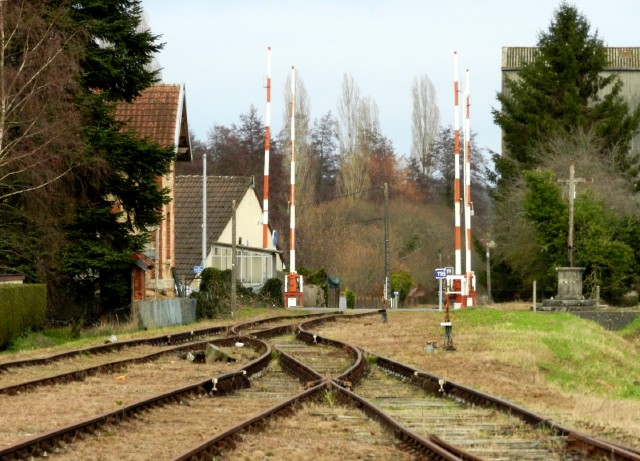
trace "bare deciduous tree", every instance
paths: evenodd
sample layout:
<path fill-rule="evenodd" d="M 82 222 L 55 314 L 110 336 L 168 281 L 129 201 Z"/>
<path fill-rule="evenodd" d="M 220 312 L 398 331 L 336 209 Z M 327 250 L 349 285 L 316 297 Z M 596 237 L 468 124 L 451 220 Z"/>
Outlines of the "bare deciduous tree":
<path fill-rule="evenodd" d="M 301 204 L 306 204 L 315 202 L 317 170 L 319 166 L 311 152 L 310 139 L 310 101 L 303 80 L 296 74 L 295 103 L 295 138 L 296 182 L 296 201 Z M 281 139 L 281 146 L 285 146 L 284 151 L 290 153 L 291 123 L 291 76 L 289 76 L 285 84 L 285 110 L 283 116 L 283 127 L 280 135 Z M 290 155 L 283 155 L 284 169 L 290 175 Z"/>
<path fill-rule="evenodd" d="M 378 107 L 372 97 L 361 98 L 359 90 L 352 77 L 345 74 L 343 79 L 342 96 L 338 104 L 338 114 L 339 118 L 338 127 L 340 170 L 338 177 L 338 185 L 340 193 L 345 195 L 352 194 L 367 189 L 369 182 L 368 169 L 371 153 L 368 148 L 368 143 L 362 142 L 373 133 L 380 133 Z"/>
<path fill-rule="evenodd" d="M 79 58 L 72 43 L 76 33 L 66 28 L 65 2 L 55 8 L 47 6 L 45 2 L 34 2 L 15 0 L 0 0 L 0 200 L 42 188 L 56 181 L 69 172 L 74 163 L 74 153 L 78 153 L 80 121 L 75 108 L 74 93 Z"/>
<path fill-rule="evenodd" d="M 422 167 L 422 173 L 427 177 L 431 176 L 433 167 L 432 148 L 438 134 L 439 122 L 439 109 L 437 105 L 435 87 L 429 78 L 426 74 L 415 78 L 413 83 L 412 90 L 413 111 L 412 112 L 412 135 L 411 156 L 419 160 Z"/>

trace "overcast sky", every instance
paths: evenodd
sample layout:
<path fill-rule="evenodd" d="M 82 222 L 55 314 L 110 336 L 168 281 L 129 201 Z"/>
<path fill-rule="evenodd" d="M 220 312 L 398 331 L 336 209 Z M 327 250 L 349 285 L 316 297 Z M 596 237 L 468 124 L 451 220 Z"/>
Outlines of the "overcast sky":
<path fill-rule="evenodd" d="M 378 105 L 382 134 L 391 140 L 398 155 L 409 155 L 411 143 L 411 88 L 414 77 L 426 74 L 434 84 L 441 114 L 440 126 L 453 125 L 453 52 L 458 51 L 461 84 L 465 68 L 470 70 L 471 127 L 477 134 L 477 145 L 500 152 L 500 131 L 493 123 L 491 108 L 497 106 L 496 93 L 499 89 L 502 46 L 534 46 L 541 31 L 546 31 L 560 2 L 548 0 L 462 0 L 455 2 L 444 0 L 272 0 L 142 0 L 152 32 L 161 35 L 166 48 L 158 55 L 164 83 L 185 83 L 190 130 L 202 141 L 215 124 L 232 126 L 253 104 L 264 123 L 266 104 L 265 82 L 268 46 L 272 47 L 272 76 L 271 121 L 272 133 L 278 133 L 282 126 L 286 78 L 294 64 L 297 77 L 302 79 L 310 99 L 312 121 L 331 111 L 336 116 L 343 76 L 348 73 L 358 86 L 362 97 L 371 97 Z M 592 28 L 608 46 L 640 46 L 640 3 L 636 0 L 579 0 L 573 3 L 588 19 Z"/>

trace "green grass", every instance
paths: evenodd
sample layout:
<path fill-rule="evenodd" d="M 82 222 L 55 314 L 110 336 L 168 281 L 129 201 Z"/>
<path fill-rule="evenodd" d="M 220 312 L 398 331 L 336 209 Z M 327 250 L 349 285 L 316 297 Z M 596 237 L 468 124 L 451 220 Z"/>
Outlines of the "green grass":
<path fill-rule="evenodd" d="M 469 342 L 465 346 L 466 353 L 477 354 L 491 354 L 500 360 L 529 370 L 556 384 L 563 390 L 606 397 L 640 400 L 640 318 L 620 331 L 607 331 L 595 323 L 567 313 L 560 312 L 546 313 L 526 311 L 504 311 L 480 308 L 470 308 L 451 312 L 455 342 L 463 338 Z M 141 333 L 131 326 L 105 326 L 99 328 L 79 331 L 79 337 L 74 336 L 74 330 L 70 327 L 51 329 L 24 334 L 15 341 L 7 352 L 45 348 L 80 348 L 103 343 L 105 338 L 115 333 L 121 340 L 133 335 L 156 336 L 184 330 L 189 326 L 176 326 Z M 239 322 L 256 317 L 291 315 L 289 311 L 282 309 L 247 307 L 237 312 L 235 321 Z M 430 337 L 440 337 L 442 332 L 439 322 L 443 320 L 443 313 L 425 314 L 425 334 Z M 232 319 L 219 319 L 218 324 L 234 323 Z M 203 325 L 191 325 L 197 329 Z M 305 311 L 295 311 L 301 314 Z"/>
<path fill-rule="evenodd" d="M 627 339 L 631 341 L 635 342 L 636 345 L 640 345 L 640 317 L 638 317 L 619 331 L 622 336 Z"/>
<path fill-rule="evenodd" d="M 543 374 L 546 380 L 556 383 L 563 390 L 621 398 L 640 399 L 640 347 L 637 339 L 640 333 L 640 318 L 621 331 L 608 331 L 593 322 L 562 312 L 546 313 L 523 311 L 501 311 L 475 308 L 452 312 L 452 320 L 458 334 L 471 334 L 478 337 L 479 348 L 497 352 L 503 359 L 521 366 L 524 364 Z"/>
<path fill-rule="evenodd" d="M 7 348 L 5 353 L 14 353 L 20 351 L 26 351 L 47 348 L 54 348 L 62 346 L 66 348 L 80 348 L 102 343 L 104 340 L 112 335 L 124 335 L 138 331 L 135 327 L 119 327 L 107 325 L 98 328 L 86 329 L 80 329 L 72 325 L 68 326 L 52 328 L 46 328 L 40 331 L 26 331 L 12 342 Z M 180 329 L 184 329 L 184 325 Z"/>
<path fill-rule="evenodd" d="M 102 343 L 112 335 L 116 335 L 120 340 L 135 335 L 154 336 L 187 330 L 190 326 L 180 325 L 167 327 L 143 333 L 132 324 L 127 325 L 106 325 L 96 328 L 82 329 L 75 325 L 53 328 L 47 328 L 40 331 L 27 331 L 13 341 L 2 354 L 48 348 L 73 349 L 87 347 Z M 217 319 L 218 324 L 230 324 L 247 320 L 256 317 L 287 315 L 292 313 L 283 308 L 279 309 L 256 307 L 241 307 L 236 313 L 234 320 L 230 317 L 223 319 Z M 296 315 L 308 312 L 302 311 L 295 311 Z M 192 328 L 198 328 L 202 325 L 194 324 Z"/>
<path fill-rule="evenodd" d="M 62 329 L 46 330 L 35 332 L 25 332 L 9 344 L 6 352 L 15 352 L 23 350 L 32 350 L 42 348 L 47 348 L 65 344 L 73 340 L 71 337 L 71 330 L 67 328 Z"/>

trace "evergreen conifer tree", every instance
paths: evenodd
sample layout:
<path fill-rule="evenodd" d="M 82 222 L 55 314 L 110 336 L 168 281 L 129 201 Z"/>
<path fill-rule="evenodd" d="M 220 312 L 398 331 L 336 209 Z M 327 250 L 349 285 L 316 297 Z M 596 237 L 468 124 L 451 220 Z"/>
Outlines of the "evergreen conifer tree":
<path fill-rule="evenodd" d="M 146 30 L 141 30 L 141 8 L 139 0 L 79 0 L 69 4 L 70 13 L 74 26 L 86 32 L 79 81 L 82 88 L 78 100 L 83 117 L 83 138 L 86 144 L 84 162 L 70 179 L 75 209 L 75 219 L 67 229 L 67 240 L 63 249 L 63 268 L 70 294 L 75 294 L 78 302 L 89 310 L 88 315 L 97 313 L 96 308 L 106 311 L 125 307 L 130 304 L 130 273 L 133 254 L 143 249 L 150 228 L 159 223 L 161 206 L 168 201 L 167 191 L 158 189 L 157 178 L 167 173 L 174 158 L 173 151 L 139 138 L 114 120 L 114 107 L 118 101 L 131 101 L 143 90 L 157 81 L 157 72 L 148 69 L 154 54 L 161 49 L 158 38 Z"/>
<path fill-rule="evenodd" d="M 571 133 L 578 128 L 593 129 L 602 140 L 606 152 L 616 147 L 621 156 L 620 161 L 621 168 L 625 169 L 629 167 L 627 156 L 632 138 L 640 122 L 640 109 L 635 109 L 632 113 L 621 95 L 622 83 L 616 74 L 604 75 L 603 71 L 607 65 L 607 51 L 597 32 L 591 33 L 589 21 L 574 7 L 563 2 L 557 10 L 548 31 L 540 33 L 535 59 L 522 65 L 516 79 L 504 78 L 504 91 L 496 95 L 502 108 L 493 110 L 494 120 L 502 129 L 504 151 L 502 157 L 495 156 L 497 170 L 503 180 L 510 180 L 520 175 L 521 171 L 538 166 L 543 160 L 535 155 L 535 147 L 553 134 Z"/>

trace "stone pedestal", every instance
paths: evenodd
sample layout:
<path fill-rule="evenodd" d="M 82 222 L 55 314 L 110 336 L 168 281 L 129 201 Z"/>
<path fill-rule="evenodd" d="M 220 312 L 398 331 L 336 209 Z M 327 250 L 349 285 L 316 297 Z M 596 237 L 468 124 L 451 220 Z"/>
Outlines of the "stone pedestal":
<path fill-rule="evenodd" d="M 582 294 L 582 279 L 583 267 L 556 267 L 558 278 L 558 293 L 556 297 L 542 301 L 543 309 L 548 310 L 578 310 L 586 308 L 593 308 L 596 304 L 595 300 L 590 299 L 586 300 Z"/>

